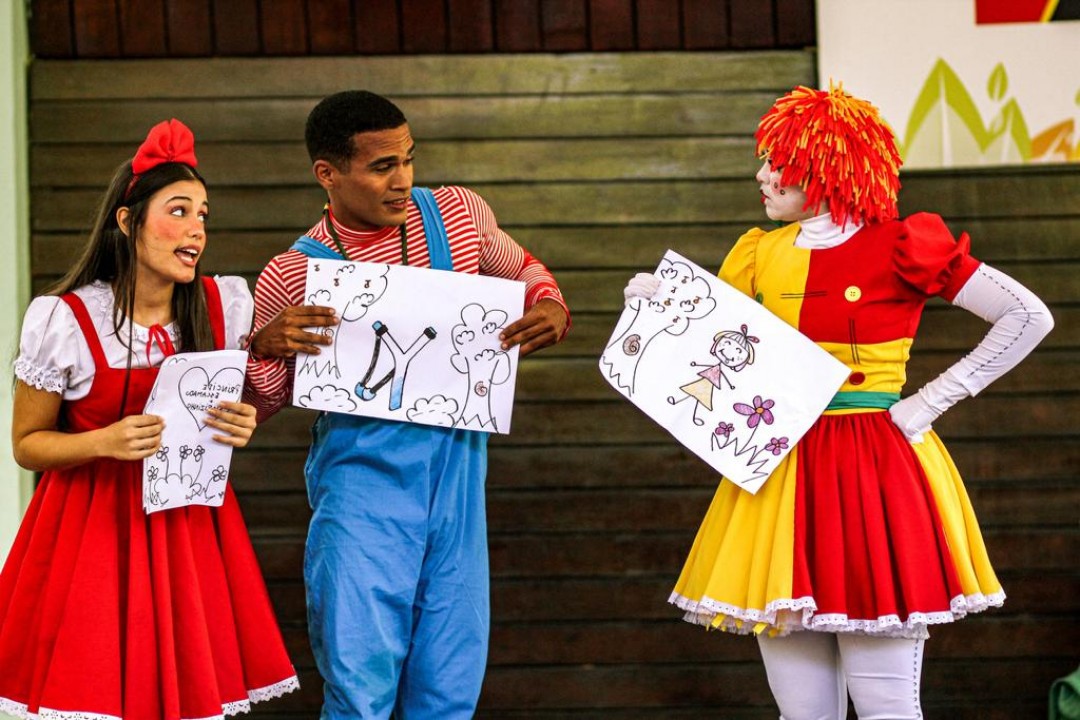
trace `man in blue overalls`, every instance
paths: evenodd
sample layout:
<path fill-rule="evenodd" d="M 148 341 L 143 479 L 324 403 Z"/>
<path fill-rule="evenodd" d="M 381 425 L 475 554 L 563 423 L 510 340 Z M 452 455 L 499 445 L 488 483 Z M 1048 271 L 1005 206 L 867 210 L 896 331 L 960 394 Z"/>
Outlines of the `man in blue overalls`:
<path fill-rule="evenodd" d="M 325 684 L 323 718 L 398 718 L 402 720 L 469 718 L 474 714 L 485 669 L 489 628 L 489 581 L 485 511 L 486 433 L 322 412 L 316 422 L 305 474 L 312 514 L 304 565 L 311 645 Z M 330 199 L 320 220 L 286 252 L 272 259 L 257 281 L 255 323 L 248 374 L 261 419 L 280 409 L 290 398 L 295 353 L 315 353 L 330 342 L 330 333 L 308 332 L 304 328 L 330 328 L 338 323 L 331 308 L 303 306 L 307 258 L 313 257 L 402 264 L 525 280 L 527 308 L 522 318 L 506 327 L 501 336 L 504 349 L 518 344 L 522 355 L 559 341 L 569 326 L 569 312 L 549 271 L 498 227 L 493 214 L 482 198 L 462 187 L 413 188 L 414 145 L 407 122 L 395 104 L 370 92 L 348 91 L 325 98 L 310 112 L 305 135 L 315 177 Z"/>

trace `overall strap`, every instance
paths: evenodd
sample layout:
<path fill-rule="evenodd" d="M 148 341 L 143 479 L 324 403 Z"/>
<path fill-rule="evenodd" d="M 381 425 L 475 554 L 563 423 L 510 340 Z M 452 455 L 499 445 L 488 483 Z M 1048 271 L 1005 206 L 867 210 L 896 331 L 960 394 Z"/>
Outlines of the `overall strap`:
<path fill-rule="evenodd" d="M 225 349 L 225 327 L 223 307 L 220 290 L 212 277 L 202 277 L 205 296 L 206 306 L 213 336 L 215 349 L 220 350 Z"/>
<path fill-rule="evenodd" d="M 60 297 L 71 309 L 80 327 L 91 352 L 96 367 L 99 371 L 109 367 L 96 329 L 82 300 L 74 293 L 68 293 Z"/>
<path fill-rule="evenodd" d="M 441 214 L 431 189 L 415 186 L 412 190 L 412 200 L 420 211 L 427 243 L 432 269 L 453 271 L 453 266 L 447 234 Z"/>
<path fill-rule="evenodd" d="M 346 259 L 341 254 L 312 238 L 305 235 L 299 238 L 289 249 L 295 250 L 309 257 L 321 259 L 330 259 L 339 260 Z"/>

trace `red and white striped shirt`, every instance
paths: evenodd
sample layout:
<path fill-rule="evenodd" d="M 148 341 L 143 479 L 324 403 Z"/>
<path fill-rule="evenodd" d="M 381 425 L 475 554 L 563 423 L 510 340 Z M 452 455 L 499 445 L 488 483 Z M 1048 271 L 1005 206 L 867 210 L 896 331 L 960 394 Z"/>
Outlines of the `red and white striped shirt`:
<path fill-rule="evenodd" d="M 447 186 L 432 190 L 444 220 L 454 271 L 520 280 L 526 282 L 526 310 L 545 297 L 558 301 L 569 315 L 569 310 L 550 271 L 498 227 L 492 210 L 479 195 L 463 187 Z M 289 250 L 272 258 L 256 282 L 254 332 L 258 331 L 286 307 L 303 304 L 308 257 L 299 251 Z M 245 400 L 255 405 L 261 422 L 290 402 L 295 358 L 259 359 L 252 357 L 248 361 Z M 331 216 L 331 220 L 350 261 L 401 265 L 402 257 L 399 226 L 389 226 L 370 231 L 358 231 L 344 227 Z M 414 267 L 431 267 L 420 211 L 410 202 L 406 221 L 408 264 Z M 337 247 L 327 229 L 325 216 L 306 234 L 337 252 Z"/>

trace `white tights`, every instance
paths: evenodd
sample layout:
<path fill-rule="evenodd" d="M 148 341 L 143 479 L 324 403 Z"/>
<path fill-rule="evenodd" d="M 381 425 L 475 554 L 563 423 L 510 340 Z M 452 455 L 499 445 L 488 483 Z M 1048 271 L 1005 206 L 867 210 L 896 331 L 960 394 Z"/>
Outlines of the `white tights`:
<path fill-rule="evenodd" d="M 802 631 L 778 638 L 758 637 L 770 687 L 784 720 L 844 720 L 847 716 L 847 704 L 849 692 L 860 720 L 919 720 L 923 717 L 920 704 L 920 680 L 924 640 L 872 637 L 861 635 Z"/>

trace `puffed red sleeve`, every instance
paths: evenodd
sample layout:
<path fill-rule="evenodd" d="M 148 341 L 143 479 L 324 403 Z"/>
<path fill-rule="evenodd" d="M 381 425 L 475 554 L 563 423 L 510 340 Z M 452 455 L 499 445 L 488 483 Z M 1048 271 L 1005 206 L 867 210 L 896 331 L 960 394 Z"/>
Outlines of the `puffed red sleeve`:
<path fill-rule="evenodd" d="M 970 237 L 963 232 L 958 240 L 954 237 L 940 216 L 932 213 L 918 213 L 903 220 L 893 256 L 895 270 L 905 282 L 929 296 L 941 296 L 950 303 L 981 263 L 970 255 Z"/>

